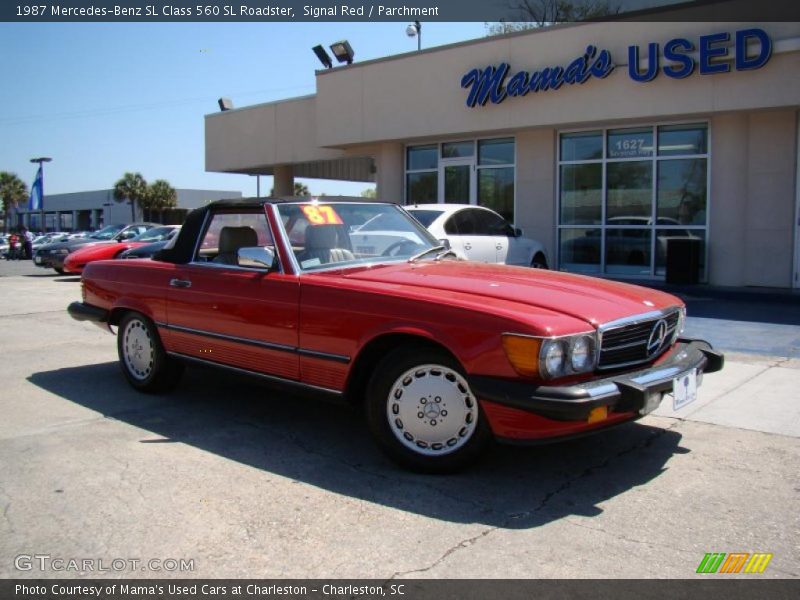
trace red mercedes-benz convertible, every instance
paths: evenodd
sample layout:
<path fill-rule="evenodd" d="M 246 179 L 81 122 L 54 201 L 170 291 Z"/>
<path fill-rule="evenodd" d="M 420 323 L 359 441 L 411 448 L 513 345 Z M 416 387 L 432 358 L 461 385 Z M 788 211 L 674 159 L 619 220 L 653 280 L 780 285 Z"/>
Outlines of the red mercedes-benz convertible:
<path fill-rule="evenodd" d="M 448 471 L 473 461 L 492 439 L 519 443 L 557 440 L 600 430 L 651 413 L 668 393 L 678 405 L 693 401 L 703 374 L 722 369 L 723 357 L 703 341 L 681 338 L 686 309 L 679 299 L 656 290 L 558 272 L 460 261 L 402 208 L 386 203 L 327 200 L 319 201 L 242 200 L 217 202 L 190 213 L 179 235 L 151 260 L 99 261 L 88 264 L 83 272 L 82 301 L 69 306 L 73 318 L 118 327 L 117 342 L 121 369 L 132 386 L 146 392 L 166 389 L 177 383 L 185 362 L 215 366 L 342 399 L 363 407 L 369 428 L 380 446 L 399 463 L 418 470 Z"/>

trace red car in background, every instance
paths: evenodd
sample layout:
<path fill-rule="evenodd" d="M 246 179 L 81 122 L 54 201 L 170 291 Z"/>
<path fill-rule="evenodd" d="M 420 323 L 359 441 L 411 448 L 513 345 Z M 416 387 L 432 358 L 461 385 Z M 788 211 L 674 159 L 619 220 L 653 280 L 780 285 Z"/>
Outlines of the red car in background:
<path fill-rule="evenodd" d="M 171 225 L 169 226 L 161 226 L 150 229 L 127 241 L 118 241 L 93 243 L 79 249 L 68 255 L 63 265 L 64 271 L 69 273 L 80 274 L 87 263 L 99 260 L 113 259 L 127 250 L 155 242 L 164 241 L 174 238 L 181 226 Z"/>

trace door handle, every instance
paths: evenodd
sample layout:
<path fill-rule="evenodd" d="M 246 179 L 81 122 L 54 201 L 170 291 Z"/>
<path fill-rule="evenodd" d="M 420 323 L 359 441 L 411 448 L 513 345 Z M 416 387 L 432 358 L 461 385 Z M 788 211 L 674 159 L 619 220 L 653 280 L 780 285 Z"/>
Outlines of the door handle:
<path fill-rule="evenodd" d="M 465 250 L 471 250 L 472 246 L 470 245 L 472 244 L 466 243 L 464 245 Z"/>
<path fill-rule="evenodd" d="M 501 250 L 503 249 L 503 245 L 499 243 L 496 244 L 496 248 L 497 250 Z"/>
<path fill-rule="evenodd" d="M 177 288 L 191 288 L 191 281 L 187 280 L 183 280 L 174 278 L 170 280 L 170 286 Z"/>

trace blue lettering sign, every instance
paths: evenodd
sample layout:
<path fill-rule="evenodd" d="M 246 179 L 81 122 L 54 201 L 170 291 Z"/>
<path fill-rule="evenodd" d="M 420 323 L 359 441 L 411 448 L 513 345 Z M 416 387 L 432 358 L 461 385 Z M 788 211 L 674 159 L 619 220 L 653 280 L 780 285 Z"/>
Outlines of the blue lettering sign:
<path fill-rule="evenodd" d="M 665 66 L 664 71 L 665 75 L 673 78 L 680 79 L 687 77 L 693 73 L 695 67 L 694 60 L 690 57 L 683 53 L 694 52 L 694 46 L 688 39 L 679 38 L 671 40 L 664 45 L 664 56 L 666 60 L 675 62 L 682 66 L 673 65 Z"/>
<path fill-rule="evenodd" d="M 730 65 L 726 62 L 711 62 L 715 58 L 722 58 L 727 57 L 728 48 L 724 46 L 717 46 L 730 40 L 730 35 L 726 32 L 721 33 L 713 34 L 700 37 L 699 46 L 700 57 L 699 60 L 699 69 L 702 75 L 709 74 L 730 72 Z"/>
<path fill-rule="evenodd" d="M 648 42 L 645 63 L 642 68 L 639 45 L 631 45 L 628 49 L 628 74 L 631 80 L 644 83 L 654 80 L 660 72 L 673 79 L 682 79 L 691 76 L 697 67 L 702 75 L 731 72 L 732 66 L 738 71 L 758 69 L 767 63 L 772 53 L 772 42 L 764 30 L 757 28 L 737 30 L 733 47 L 734 57 L 729 56 L 731 33 L 723 32 L 700 36 L 697 48 L 693 42 L 685 38 L 675 38 L 665 43 L 663 49 L 664 66 L 660 64 L 659 43 Z M 558 89 L 565 85 L 581 85 L 592 77 L 602 79 L 608 76 L 615 68 L 610 52 L 606 49 L 599 51 L 591 44 L 583 54 L 572 61 L 565 67 L 559 66 L 546 67 L 536 71 L 518 71 L 509 76 L 510 67 L 507 63 L 470 70 L 461 78 L 461 87 L 469 90 L 466 102 L 467 107 L 485 106 L 487 102 L 499 104 L 507 98 Z"/>
<path fill-rule="evenodd" d="M 488 66 L 485 70 L 473 69 L 463 76 L 461 82 L 461 87 L 464 88 L 471 86 L 467 101 L 467 106 L 472 107 L 478 104 L 485 107 L 486 102 L 491 98 L 492 103 L 498 104 L 504 100 L 506 96 L 506 91 L 502 84 L 510 67 L 507 63 L 502 63 L 496 67 Z"/>
<path fill-rule="evenodd" d="M 657 43 L 650 43 L 648 46 L 647 69 L 643 74 L 639 69 L 639 50 L 638 46 L 630 46 L 628 50 L 628 68 L 630 78 L 639 82 L 648 82 L 652 80 L 657 76 L 659 67 L 659 47 Z"/>
<path fill-rule="evenodd" d="M 735 65 L 735 70 L 748 70 L 757 69 L 763 66 L 770 58 L 772 51 L 772 43 L 766 32 L 760 29 L 748 29 L 736 31 L 735 42 L 735 52 L 736 56 Z M 748 57 L 748 41 L 755 38 L 760 44 L 760 50 L 758 56 L 752 57 Z"/>
<path fill-rule="evenodd" d="M 601 79 L 609 75 L 614 68 L 609 50 L 602 50 L 599 54 L 594 46 L 589 46 L 584 55 L 573 60 L 566 68 L 559 66 L 547 67 L 535 72 L 521 71 L 515 73 L 506 81 L 509 71 L 509 65 L 505 63 L 480 69 L 472 69 L 461 78 L 461 87 L 469 89 L 466 105 L 470 107 L 485 106 L 487 102 L 499 104 L 509 96 L 524 96 L 528 94 L 558 89 L 565 84 L 582 84 L 592 76 Z"/>

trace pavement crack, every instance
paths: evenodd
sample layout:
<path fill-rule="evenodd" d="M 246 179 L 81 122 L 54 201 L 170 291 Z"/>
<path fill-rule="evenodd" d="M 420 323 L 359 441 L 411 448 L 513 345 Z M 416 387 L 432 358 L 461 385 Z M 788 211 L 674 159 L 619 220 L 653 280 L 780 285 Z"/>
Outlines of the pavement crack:
<path fill-rule="evenodd" d="M 486 537 L 498 529 L 500 527 L 493 527 L 484 530 L 475 535 L 460 541 L 446 550 L 442 555 L 431 564 L 429 566 L 400 572 L 396 572 L 383 583 L 385 585 L 399 577 L 403 577 L 413 574 L 419 574 L 427 572 L 433 569 L 448 559 L 453 554 L 463 549 L 470 547 L 481 539 Z"/>
<path fill-rule="evenodd" d="M 606 468 L 613 462 L 632 453 L 649 447 L 658 439 L 677 426 L 678 421 L 665 428 L 659 428 L 656 432 L 649 435 L 645 440 L 638 442 L 627 448 L 607 457 L 598 464 L 587 467 L 579 473 L 567 479 L 556 488 L 545 495 L 536 507 L 529 510 L 511 514 L 504 525 L 509 526 L 523 520 L 531 518 L 548 507 L 553 499 L 570 488 L 578 482 Z"/>
<path fill-rule="evenodd" d="M 36 316 L 46 314 L 57 314 L 64 313 L 67 311 L 64 309 L 57 310 L 43 311 L 20 313 L 8 314 L 4 314 L 0 315 L 0 319 L 5 319 L 21 317 L 32 316 Z"/>
<path fill-rule="evenodd" d="M 513 526 L 518 527 L 520 521 L 533 518 L 536 514 L 546 509 L 553 499 L 570 488 L 579 481 L 607 467 L 613 462 L 634 452 L 648 448 L 660 438 L 679 425 L 678 421 L 667 427 L 660 428 L 646 438 L 614 454 L 609 456 L 598 464 L 590 466 L 574 476 L 568 478 L 557 487 L 544 495 L 542 499 L 537 506 L 527 511 L 510 514 L 500 525 L 485 529 L 473 536 L 462 540 L 450 547 L 432 563 L 427 566 L 400 572 L 394 572 L 385 583 L 385 585 L 397 578 L 415 574 L 420 574 L 428 572 L 444 562 L 455 553 L 469 547 L 500 529 L 509 529 Z"/>
<path fill-rule="evenodd" d="M 357 463 L 317 450 L 296 436 L 279 429 L 248 423 L 254 426 L 280 436 L 287 441 L 309 455 L 337 463 L 349 469 L 388 482 L 397 478 L 391 475 L 379 472 Z M 494 512 L 490 505 L 479 501 L 468 499 L 458 495 L 450 493 L 431 483 L 421 480 L 415 480 L 413 484 L 429 490 L 452 501 L 473 507 L 485 514 L 489 511 Z"/>
<path fill-rule="evenodd" d="M 563 521 L 573 526 L 599 532 L 609 536 L 617 540 L 644 545 L 655 548 L 663 548 L 678 552 L 689 554 L 698 554 L 695 549 L 680 548 L 662 543 L 632 538 L 611 532 L 599 527 L 594 527 L 566 518 Z"/>

